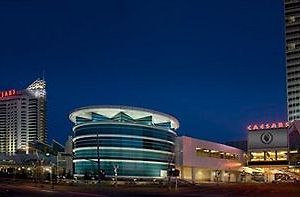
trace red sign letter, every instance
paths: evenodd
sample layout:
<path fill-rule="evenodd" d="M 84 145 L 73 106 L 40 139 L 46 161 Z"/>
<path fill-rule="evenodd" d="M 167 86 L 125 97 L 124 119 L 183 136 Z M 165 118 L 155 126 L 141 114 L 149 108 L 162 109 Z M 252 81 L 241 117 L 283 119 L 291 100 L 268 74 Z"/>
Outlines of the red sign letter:
<path fill-rule="evenodd" d="M 276 123 L 272 123 L 271 128 L 277 128 L 277 127 Z"/>

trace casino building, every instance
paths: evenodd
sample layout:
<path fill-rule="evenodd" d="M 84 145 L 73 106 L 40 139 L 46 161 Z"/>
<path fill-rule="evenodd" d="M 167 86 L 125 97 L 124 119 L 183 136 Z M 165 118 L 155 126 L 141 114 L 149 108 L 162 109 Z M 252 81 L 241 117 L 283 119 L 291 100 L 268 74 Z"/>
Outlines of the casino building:
<path fill-rule="evenodd" d="M 18 152 L 28 152 L 29 142 L 37 141 L 44 143 L 47 141 L 46 114 L 46 84 L 44 80 L 36 80 L 25 89 L 23 90 L 16 90 L 14 89 L 0 92 L 0 154 L 3 153 L 9 155 L 13 155 Z"/>
<path fill-rule="evenodd" d="M 177 119 L 169 115 L 155 111 L 141 108 L 122 106 L 92 106 L 77 109 L 70 114 L 69 118 L 74 124 L 73 130 L 74 134 L 73 142 L 74 144 L 74 176 L 81 177 L 87 175 L 91 176 L 97 175 L 98 169 L 105 170 L 106 176 L 115 176 L 116 173 L 119 178 L 130 178 L 157 179 L 166 177 L 168 168 L 175 165 L 175 141 L 177 134 L 176 130 L 180 127 Z"/>
<path fill-rule="evenodd" d="M 262 166 L 260 167 L 269 166 L 288 166 L 288 130 L 289 124 L 288 122 L 284 123 L 281 122 L 277 123 L 266 124 L 252 125 L 248 125 L 248 150 L 249 158 L 248 165 L 251 166 Z"/>
<path fill-rule="evenodd" d="M 248 126 L 248 166 L 254 170 L 260 171 L 264 177 L 264 181 L 269 182 L 283 179 L 285 177 L 291 179 L 295 178 L 300 179 L 299 166 L 298 162 L 300 161 L 299 154 L 299 121 L 294 121 L 291 123 L 287 122 L 283 122 L 266 124 L 256 124 Z"/>

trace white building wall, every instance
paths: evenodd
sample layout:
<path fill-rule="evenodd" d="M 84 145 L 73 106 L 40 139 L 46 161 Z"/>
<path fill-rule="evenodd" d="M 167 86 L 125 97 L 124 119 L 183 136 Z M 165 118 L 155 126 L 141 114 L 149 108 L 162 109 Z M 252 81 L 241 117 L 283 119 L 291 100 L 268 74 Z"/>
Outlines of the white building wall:
<path fill-rule="evenodd" d="M 194 181 L 217 181 L 216 178 L 217 178 L 216 174 L 219 170 L 220 176 L 218 177 L 218 181 L 228 182 L 233 182 L 238 181 L 239 177 L 239 173 L 242 169 L 244 162 L 244 153 L 242 150 L 222 144 L 206 141 L 184 136 L 180 136 L 182 137 L 177 137 L 176 158 L 176 163 L 181 173 L 181 178 Z M 197 156 L 196 148 L 207 149 L 217 151 L 229 153 L 234 154 L 239 156 L 239 160 L 234 160 L 217 158 Z"/>

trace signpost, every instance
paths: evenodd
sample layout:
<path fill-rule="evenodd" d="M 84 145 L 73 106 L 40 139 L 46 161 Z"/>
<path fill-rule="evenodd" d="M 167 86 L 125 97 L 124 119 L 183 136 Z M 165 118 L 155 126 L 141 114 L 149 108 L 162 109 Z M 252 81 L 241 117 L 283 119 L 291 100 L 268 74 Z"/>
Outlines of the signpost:
<path fill-rule="evenodd" d="M 113 168 L 114 168 L 115 182 L 115 186 L 116 188 L 118 183 L 117 178 L 118 174 L 117 171 L 119 167 L 118 165 L 114 165 Z"/>

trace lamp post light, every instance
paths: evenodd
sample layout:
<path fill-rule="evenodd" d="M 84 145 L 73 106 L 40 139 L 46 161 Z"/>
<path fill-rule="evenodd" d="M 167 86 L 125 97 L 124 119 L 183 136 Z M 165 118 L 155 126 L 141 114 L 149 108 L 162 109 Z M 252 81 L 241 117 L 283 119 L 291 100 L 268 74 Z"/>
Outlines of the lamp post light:
<path fill-rule="evenodd" d="M 49 169 L 50 175 L 50 180 L 51 188 L 54 189 L 54 184 L 53 177 L 54 171 L 55 163 L 53 163 L 50 157 L 51 155 L 48 151 L 45 155 L 48 159 L 48 161 L 50 165 L 50 171 Z"/>

